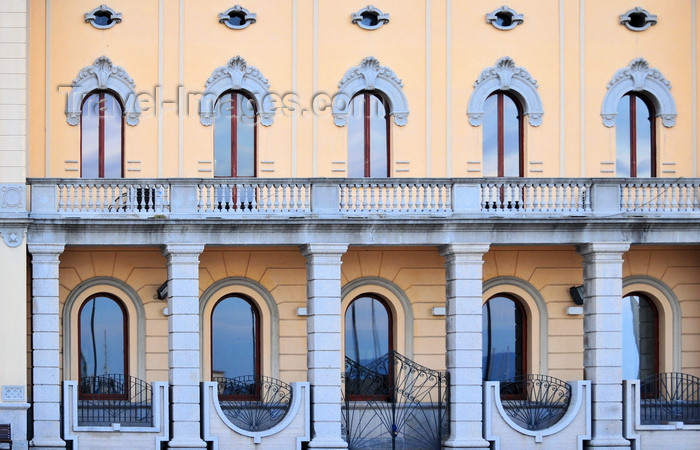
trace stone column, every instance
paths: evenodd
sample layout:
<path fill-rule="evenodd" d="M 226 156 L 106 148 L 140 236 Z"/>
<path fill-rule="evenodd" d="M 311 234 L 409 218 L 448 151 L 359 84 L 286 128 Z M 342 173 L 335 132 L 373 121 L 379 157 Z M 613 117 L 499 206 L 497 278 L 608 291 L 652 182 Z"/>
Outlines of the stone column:
<path fill-rule="evenodd" d="M 622 434 L 622 419 L 623 415 L 622 394 L 622 256 L 629 248 L 629 243 L 589 243 L 578 247 L 578 252 L 583 256 L 584 280 L 584 378 L 592 381 L 592 439 L 586 444 L 587 448 L 610 449 L 631 446 Z"/>
<path fill-rule="evenodd" d="M 483 255 L 489 250 L 489 244 L 452 244 L 441 247 L 439 252 L 445 257 L 446 279 L 446 366 L 450 376 L 450 436 L 444 444 L 445 448 L 490 448 L 489 443 L 483 439 L 483 392 L 482 369 L 482 275 Z"/>
<path fill-rule="evenodd" d="M 162 251 L 167 260 L 168 281 L 167 290 L 168 312 L 169 381 L 171 392 L 171 438 L 169 448 L 204 448 L 206 444 L 200 437 L 200 377 L 199 294 L 199 256 L 204 249 L 204 244 L 166 244 Z"/>
<path fill-rule="evenodd" d="M 300 248 L 307 261 L 307 355 L 308 380 L 311 384 L 312 412 L 312 439 L 308 447 L 329 449 L 346 448 L 347 444 L 341 435 L 341 296 L 341 258 L 347 249 L 347 244 L 309 244 Z"/>
<path fill-rule="evenodd" d="M 29 244 L 28 249 L 32 256 L 32 376 L 33 390 L 32 395 L 34 436 L 30 444 L 31 447 L 46 448 L 65 447 L 65 443 L 61 438 L 61 398 L 59 360 L 59 258 L 64 249 L 64 244 Z"/>

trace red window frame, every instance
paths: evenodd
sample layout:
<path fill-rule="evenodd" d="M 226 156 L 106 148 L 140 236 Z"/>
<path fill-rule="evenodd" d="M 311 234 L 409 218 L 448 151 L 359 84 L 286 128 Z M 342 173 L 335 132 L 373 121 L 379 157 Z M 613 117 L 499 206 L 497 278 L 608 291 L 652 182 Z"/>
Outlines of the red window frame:
<path fill-rule="evenodd" d="M 255 302 L 247 296 L 239 293 L 231 293 L 225 295 L 219 299 L 211 310 L 210 321 L 211 326 L 210 335 L 210 372 L 213 380 L 214 368 L 214 314 L 218 305 L 222 302 L 228 299 L 234 298 L 242 300 L 249 304 L 253 312 L 255 329 L 252 335 L 254 339 L 254 374 L 250 374 L 256 381 L 256 389 L 255 394 L 249 395 L 219 395 L 220 399 L 226 401 L 251 401 L 258 400 L 261 396 L 260 384 L 258 380 L 262 372 L 261 369 L 261 316 L 260 311 Z"/>
<path fill-rule="evenodd" d="M 516 364 L 518 359 L 520 359 L 520 367 L 516 367 L 515 377 L 527 375 L 528 339 L 528 325 L 527 327 L 528 317 L 522 303 L 518 298 L 511 294 L 505 293 L 499 293 L 492 296 L 483 304 L 482 308 L 487 308 L 488 302 L 495 298 L 504 298 L 513 302 L 519 311 L 520 315 L 520 328 L 519 339 L 516 335 L 516 342 L 520 342 L 520 357 L 516 352 Z M 488 331 L 484 329 L 482 332 L 482 339 L 484 339 L 483 334 Z M 484 369 L 484 375 L 488 374 L 486 370 L 487 365 Z M 488 363 L 490 356 L 488 353 L 486 357 Z M 518 325 L 516 322 L 516 334 Z"/>
<path fill-rule="evenodd" d="M 352 103 L 357 96 L 363 96 L 363 157 L 364 161 L 363 166 L 363 177 L 371 177 L 371 119 L 378 120 L 376 115 L 372 116 L 371 105 L 371 97 L 374 96 L 381 102 L 385 110 L 385 115 L 384 119 L 386 126 L 386 177 L 390 177 L 390 163 L 391 155 L 390 151 L 391 145 L 390 122 L 390 112 L 389 103 L 379 91 L 362 91 L 351 98 Z"/>
<path fill-rule="evenodd" d="M 231 119 L 230 123 L 231 131 L 231 139 L 230 146 L 231 152 L 230 156 L 231 160 L 231 171 L 230 175 L 215 175 L 215 177 L 238 177 L 238 113 L 240 106 L 238 103 L 238 95 L 245 97 L 251 104 L 253 108 L 253 177 L 257 177 L 257 163 L 258 153 L 257 136 L 258 116 L 256 104 L 254 100 L 250 94 L 241 90 L 230 90 L 221 94 L 216 102 L 215 111 L 220 111 L 223 106 L 219 104 L 220 100 L 227 95 L 231 95 Z M 215 128 L 214 133 L 217 133 Z"/>
<path fill-rule="evenodd" d="M 519 100 L 509 92 L 505 91 L 496 91 L 488 96 L 497 98 L 497 106 L 496 110 L 497 118 L 497 145 L 496 149 L 497 153 L 497 177 L 505 177 L 505 103 L 504 98 L 507 97 L 512 100 L 516 107 L 518 112 L 518 143 L 519 165 L 518 169 L 519 177 L 524 177 L 524 122 L 523 109 Z"/>
<path fill-rule="evenodd" d="M 630 161 L 630 177 L 637 177 L 637 162 L 638 158 L 637 137 L 637 104 L 636 99 L 640 99 L 646 106 L 649 112 L 650 132 L 650 167 L 651 177 L 657 177 L 656 156 L 656 116 L 653 104 L 646 96 L 633 92 L 629 92 L 621 98 L 629 97 L 629 107 L 630 141 L 629 145 Z"/>
<path fill-rule="evenodd" d="M 124 374 L 124 394 L 120 395 L 112 394 L 86 394 L 81 392 L 80 385 L 80 380 L 90 375 L 82 374 L 81 364 L 78 364 L 79 394 L 79 399 L 90 400 L 98 399 L 103 400 L 128 400 L 130 396 L 130 388 L 129 383 L 130 381 L 128 359 L 129 350 L 128 327 L 128 315 L 127 310 L 123 302 L 115 296 L 107 293 L 97 293 L 84 300 L 79 309 L 78 314 L 78 353 L 81 354 L 82 350 L 81 334 L 82 328 L 82 324 L 81 317 L 83 309 L 88 302 L 99 297 L 105 297 L 115 302 L 122 312 L 123 318 L 123 346 L 124 352 L 123 356 Z M 98 364 L 95 359 L 94 364 Z"/>
<path fill-rule="evenodd" d="M 120 178 L 124 177 L 125 156 L 124 153 L 124 106 L 119 95 L 111 91 L 92 91 L 84 97 L 81 106 L 81 118 L 83 114 L 83 109 L 88 99 L 94 95 L 99 95 L 98 103 L 101 104 L 105 101 L 105 95 L 109 95 L 114 98 L 122 110 L 120 131 L 121 135 L 121 143 Z M 105 108 L 98 108 L 99 113 L 98 122 L 98 178 L 105 178 Z M 82 168 L 83 155 L 84 151 L 82 142 L 83 128 L 83 121 L 81 120 L 81 170 L 80 168 L 81 177 L 83 177 Z"/>

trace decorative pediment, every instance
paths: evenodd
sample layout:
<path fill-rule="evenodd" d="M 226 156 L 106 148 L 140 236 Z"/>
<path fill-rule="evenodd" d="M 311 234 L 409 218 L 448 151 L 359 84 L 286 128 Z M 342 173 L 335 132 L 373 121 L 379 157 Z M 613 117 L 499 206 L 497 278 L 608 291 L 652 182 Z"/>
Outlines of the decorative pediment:
<path fill-rule="evenodd" d="M 398 77 L 393 70 L 386 66 L 382 66 L 376 58 L 370 56 L 362 60 L 360 64 L 348 70 L 338 84 L 339 90 L 333 101 L 333 113 L 334 121 L 337 126 L 345 126 L 346 124 L 352 98 L 360 91 L 379 91 L 384 95 L 390 106 L 390 115 L 394 116 L 394 121 L 398 126 L 403 126 L 407 123 L 408 109 L 407 101 L 402 89 L 403 83 Z"/>
<path fill-rule="evenodd" d="M 215 102 L 224 93 L 231 90 L 240 90 L 251 94 L 256 104 L 256 109 L 260 116 L 260 123 L 265 126 L 270 126 L 273 122 L 275 110 L 274 103 L 268 96 L 269 82 L 256 67 L 248 65 L 245 59 L 240 56 L 235 56 L 229 60 L 228 64 L 215 69 L 205 84 L 205 90 L 200 105 L 200 122 L 206 126 L 210 126 L 213 122 Z"/>
<path fill-rule="evenodd" d="M 135 82 L 128 74 L 124 68 L 113 64 L 111 60 L 104 55 L 95 60 L 92 65 L 82 68 L 72 83 L 72 89 L 68 96 L 66 110 L 67 122 L 71 125 L 77 125 L 80 121 L 82 103 L 84 98 L 93 91 L 101 91 L 108 90 L 117 93 L 123 105 L 127 124 L 134 126 L 138 124 L 141 111 L 135 89 Z"/>

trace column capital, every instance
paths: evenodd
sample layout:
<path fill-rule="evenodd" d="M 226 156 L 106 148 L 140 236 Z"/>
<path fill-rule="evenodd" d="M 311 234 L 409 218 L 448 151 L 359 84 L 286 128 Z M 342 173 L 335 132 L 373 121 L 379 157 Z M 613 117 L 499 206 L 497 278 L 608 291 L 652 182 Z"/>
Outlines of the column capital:
<path fill-rule="evenodd" d="M 334 243 L 313 243 L 311 244 L 307 244 L 300 246 L 300 250 L 303 256 L 307 258 L 311 256 L 318 255 L 342 255 L 346 252 L 348 248 L 348 244 Z"/>
<path fill-rule="evenodd" d="M 592 257 L 602 255 L 608 255 L 608 258 L 613 257 L 611 258 L 621 257 L 621 255 L 628 251 L 630 247 L 630 243 L 626 242 L 596 242 L 592 243 L 587 243 L 576 246 L 577 252 L 586 259 L 590 259 Z"/>
<path fill-rule="evenodd" d="M 65 248 L 65 244 L 61 243 L 28 243 L 27 246 L 28 251 L 34 256 L 39 255 L 54 255 L 58 256 L 63 252 Z"/>
<path fill-rule="evenodd" d="M 170 243 L 164 245 L 161 249 L 162 254 L 167 258 L 170 258 L 174 256 L 186 256 L 197 257 L 204 251 L 205 244 L 195 243 Z"/>
<path fill-rule="evenodd" d="M 488 252 L 490 245 L 489 243 L 464 243 L 454 244 L 441 245 L 439 248 L 439 253 L 449 261 L 457 257 L 463 257 L 469 260 L 477 260 L 481 261 L 483 259 L 483 255 Z"/>

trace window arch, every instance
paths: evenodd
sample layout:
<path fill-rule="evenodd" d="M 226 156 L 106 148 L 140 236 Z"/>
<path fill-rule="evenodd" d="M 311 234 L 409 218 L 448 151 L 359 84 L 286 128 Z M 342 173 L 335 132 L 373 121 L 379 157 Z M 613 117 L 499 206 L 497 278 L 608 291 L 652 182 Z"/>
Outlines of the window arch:
<path fill-rule="evenodd" d="M 247 92 L 238 90 L 225 91 L 217 100 L 214 117 L 214 177 L 256 177 L 257 149 L 257 112 L 254 99 Z"/>
<path fill-rule="evenodd" d="M 524 129 L 522 107 L 518 99 L 507 91 L 495 91 L 484 101 L 483 130 L 483 138 L 482 145 L 483 155 L 482 172 L 483 176 L 514 177 L 524 177 L 524 164 L 523 145 Z"/>
<path fill-rule="evenodd" d="M 637 58 L 627 66 L 617 71 L 607 85 L 607 91 L 603 100 L 601 115 L 605 127 L 611 127 L 616 124 L 619 103 L 623 96 L 631 92 L 643 94 L 653 106 L 653 112 L 656 116 L 661 118 L 662 124 L 666 127 L 674 127 L 677 113 L 674 99 L 670 92 L 671 84 L 658 69 L 652 68 L 644 58 Z"/>
<path fill-rule="evenodd" d="M 239 294 L 229 294 L 220 299 L 213 307 L 211 315 L 211 375 L 213 380 L 220 378 L 233 378 L 241 376 L 261 376 L 260 333 L 260 314 L 254 302 L 246 296 Z"/>
<path fill-rule="evenodd" d="M 639 292 L 634 292 L 623 297 L 622 308 L 622 349 L 623 359 L 622 363 L 623 379 L 641 379 L 659 372 L 659 314 L 653 301 L 646 294 Z"/>
<path fill-rule="evenodd" d="M 516 298 L 507 294 L 497 294 L 488 299 L 482 307 L 482 375 L 484 380 L 493 381 L 504 381 L 518 376 L 527 374 L 526 362 L 527 336 L 527 322 L 524 308 Z"/>
<path fill-rule="evenodd" d="M 123 106 L 117 95 L 109 91 L 98 90 L 92 92 L 86 96 L 81 106 L 81 178 L 122 178 L 124 174 L 123 125 Z"/>
<path fill-rule="evenodd" d="M 106 293 L 99 293 L 91 296 L 83 302 L 78 313 L 78 336 L 79 360 L 78 369 L 81 395 L 98 395 L 103 392 L 101 383 L 95 382 L 82 382 L 89 377 L 94 380 L 98 377 L 105 375 L 114 375 L 127 377 L 129 372 L 128 361 L 128 317 L 125 306 L 118 298 Z"/>
<path fill-rule="evenodd" d="M 347 173 L 349 177 L 388 177 L 390 173 L 390 134 L 389 105 L 386 99 L 378 91 L 361 91 L 352 98 L 348 122 L 348 138 Z"/>
<path fill-rule="evenodd" d="M 656 177 L 657 173 L 656 166 L 656 124 L 654 108 L 652 102 L 642 94 L 628 91 L 620 100 L 617 111 L 616 140 L 616 176 L 621 177 Z"/>
<path fill-rule="evenodd" d="M 521 114 L 528 117 L 529 124 L 536 127 L 541 124 L 543 112 L 542 102 L 537 90 L 538 84 L 525 68 L 516 66 L 514 61 L 509 57 L 503 57 L 493 66 L 483 70 L 474 85 L 474 89 L 469 100 L 467 112 L 471 126 L 480 126 L 484 118 L 486 101 L 495 91 L 503 91 L 507 92 L 520 103 L 522 110 Z"/>

